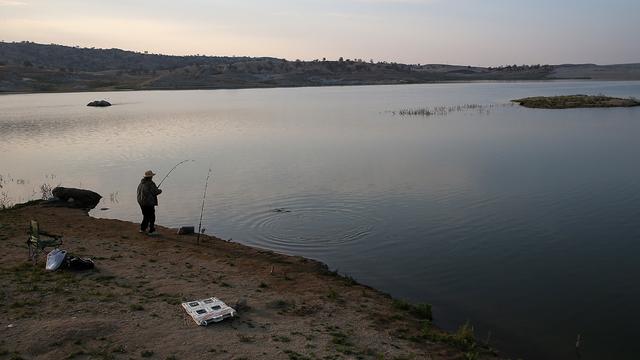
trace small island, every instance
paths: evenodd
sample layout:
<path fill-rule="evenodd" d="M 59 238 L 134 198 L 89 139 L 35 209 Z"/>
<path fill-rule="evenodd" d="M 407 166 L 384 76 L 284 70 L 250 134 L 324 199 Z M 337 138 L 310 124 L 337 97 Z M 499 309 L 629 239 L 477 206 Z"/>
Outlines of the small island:
<path fill-rule="evenodd" d="M 105 107 L 112 106 L 110 105 L 112 104 L 105 100 L 95 100 L 97 101 L 93 101 L 87 104 L 87 106 L 94 107 Z"/>
<path fill-rule="evenodd" d="M 593 96 L 591 95 L 569 95 L 565 96 L 541 96 L 518 99 L 512 101 L 522 106 L 530 108 L 555 109 L 580 108 L 622 107 L 640 106 L 640 100 L 633 98 L 619 98 L 600 95 Z"/>

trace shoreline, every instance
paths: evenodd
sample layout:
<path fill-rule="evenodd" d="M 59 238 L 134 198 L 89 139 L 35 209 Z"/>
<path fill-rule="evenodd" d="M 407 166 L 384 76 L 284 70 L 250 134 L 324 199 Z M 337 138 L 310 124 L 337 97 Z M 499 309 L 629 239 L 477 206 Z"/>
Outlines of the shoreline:
<path fill-rule="evenodd" d="M 499 359 L 497 351 L 474 340 L 472 328 L 463 326 L 456 334 L 446 333 L 432 325 L 430 306 L 407 303 L 331 271 L 321 262 L 302 257 L 281 254 L 201 234 L 200 246 L 195 244 L 195 235 L 177 235 L 175 229 L 158 226 L 159 237 L 150 237 L 137 231 L 138 225 L 128 221 L 93 218 L 82 210 L 48 206 L 40 201 L 0 211 L 0 239 L 6 249 L 0 269 L 3 292 L 1 317 L 6 341 L 0 341 L 0 354 L 11 354 L 28 358 L 60 358 L 78 356 L 119 359 L 134 356 L 185 359 L 200 358 L 333 359 L 352 358 L 375 359 L 426 358 L 448 360 L 469 358 L 480 359 Z M 42 256 L 38 268 L 26 261 L 26 225 L 30 219 L 38 219 L 42 229 L 65 236 L 62 248 L 74 255 L 94 258 L 96 270 L 83 272 L 58 271 L 45 273 Z M 195 325 L 180 306 L 180 302 L 215 296 L 232 306 L 239 304 L 238 317 L 204 328 Z M 60 334 L 55 339 L 47 337 L 47 333 Z"/>
<path fill-rule="evenodd" d="M 108 92 L 131 92 L 154 91 L 193 91 L 200 90 L 204 91 L 217 90 L 251 90 L 274 89 L 320 88 L 339 87 L 388 86 L 421 85 L 452 84 L 498 83 L 535 83 L 558 82 L 640 82 L 640 80 L 636 79 L 623 80 L 619 79 L 603 79 L 581 78 L 560 78 L 556 79 L 526 79 L 504 80 L 454 80 L 440 81 L 418 82 L 392 83 L 350 84 L 313 85 L 269 86 L 225 87 L 201 87 L 161 88 L 135 89 L 93 89 L 72 91 L 66 90 L 38 92 L 0 91 L 0 96 L 11 95 L 26 95 L 57 94 L 101 93 Z"/>

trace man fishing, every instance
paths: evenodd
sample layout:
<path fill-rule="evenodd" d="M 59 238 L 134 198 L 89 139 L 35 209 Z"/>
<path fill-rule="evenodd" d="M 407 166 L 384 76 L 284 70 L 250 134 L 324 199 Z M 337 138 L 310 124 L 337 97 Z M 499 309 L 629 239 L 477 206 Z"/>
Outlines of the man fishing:
<path fill-rule="evenodd" d="M 143 219 L 140 225 L 140 232 L 143 233 L 148 229 L 149 229 L 148 235 L 153 236 L 157 234 L 155 230 L 155 208 L 158 204 L 157 195 L 161 194 L 162 190 L 158 188 L 152 179 L 155 174 L 151 170 L 145 171 L 145 173 L 137 189 L 137 200 L 142 211 Z"/>

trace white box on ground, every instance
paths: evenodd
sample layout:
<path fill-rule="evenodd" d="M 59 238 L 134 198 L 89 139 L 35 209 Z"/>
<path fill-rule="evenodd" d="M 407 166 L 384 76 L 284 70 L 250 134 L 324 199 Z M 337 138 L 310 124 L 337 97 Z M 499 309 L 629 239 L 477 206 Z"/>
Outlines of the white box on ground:
<path fill-rule="evenodd" d="M 198 325 L 205 326 L 212 323 L 221 321 L 226 318 L 235 316 L 236 311 L 217 298 L 212 297 L 206 299 L 184 302 L 182 306 Z"/>

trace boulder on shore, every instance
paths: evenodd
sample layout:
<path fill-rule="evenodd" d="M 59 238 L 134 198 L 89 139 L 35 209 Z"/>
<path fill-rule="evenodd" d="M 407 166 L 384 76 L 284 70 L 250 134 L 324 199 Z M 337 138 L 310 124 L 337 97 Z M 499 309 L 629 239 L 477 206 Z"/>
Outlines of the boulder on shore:
<path fill-rule="evenodd" d="M 86 209 L 93 209 L 99 202 L 102 196 L 95 192 L 88 190 L 73 188 L 57 187 L 52 190 L 53 197 L 57 198 L 58 202 L 63 202 L 67 207 Z"/>
<path fill-rule="evenodd" d="M 97 101 L 93 101 L 87 104 L 87 106 L 98 107 L 105 107 L 112 106 L 110 105 L 112 104 L 105 100 L 95 100 Z"/>

